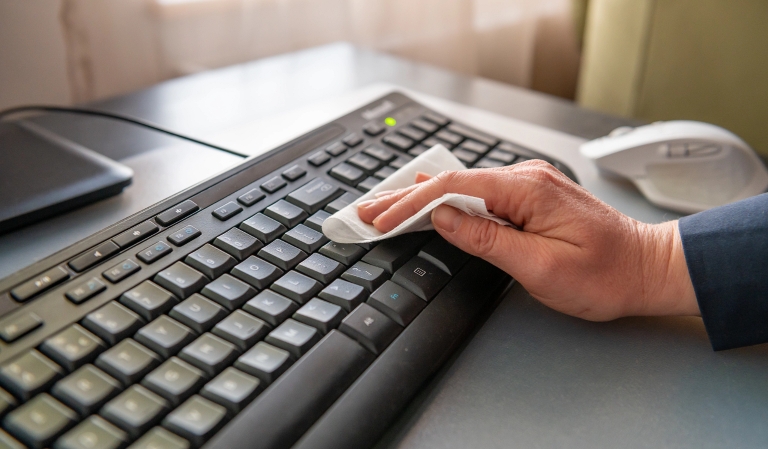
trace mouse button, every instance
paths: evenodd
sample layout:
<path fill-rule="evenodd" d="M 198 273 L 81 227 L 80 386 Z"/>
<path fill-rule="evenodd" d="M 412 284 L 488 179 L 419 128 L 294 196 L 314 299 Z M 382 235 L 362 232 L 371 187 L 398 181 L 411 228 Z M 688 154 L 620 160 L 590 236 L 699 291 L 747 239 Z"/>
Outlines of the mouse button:
<path fill-rule="evenodd" d="M 689 157 L 702 157 L 715 155 L 721 152 L 721 147 L 715 144 L 707 143 L 691 143 L 686 146 L 688 153 Z"/>
<path fill-rule="evenodd" d="M 668 144 L 666 150 L 667 148 L 667 156 L 671 158 L 679 158 L 687 156 L 688 152 L 686 144 L 682 143 L 674 143 L 672 144 Z"/>

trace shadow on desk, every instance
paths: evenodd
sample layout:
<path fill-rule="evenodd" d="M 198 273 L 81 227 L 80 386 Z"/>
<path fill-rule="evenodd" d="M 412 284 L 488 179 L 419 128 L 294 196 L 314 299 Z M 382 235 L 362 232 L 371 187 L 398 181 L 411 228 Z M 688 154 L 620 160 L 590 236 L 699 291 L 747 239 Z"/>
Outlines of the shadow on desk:
<path fill-rule="evenodd" d="M 627 318 L 604 323 L 595 323 L 573 318 L 548 309 L 532 298 L 521 286 L 516 284 L 473 338 L 411 406 L 398 424 L 386 435 L 377 448 L 389 447 L 410 448 L 438 447 L 449 448 L 567 447 L 572 448 L 618 447 L 768 447 L 768 344 L 716 353 L 711 348 L 701 319 L 692 317 Z"/>

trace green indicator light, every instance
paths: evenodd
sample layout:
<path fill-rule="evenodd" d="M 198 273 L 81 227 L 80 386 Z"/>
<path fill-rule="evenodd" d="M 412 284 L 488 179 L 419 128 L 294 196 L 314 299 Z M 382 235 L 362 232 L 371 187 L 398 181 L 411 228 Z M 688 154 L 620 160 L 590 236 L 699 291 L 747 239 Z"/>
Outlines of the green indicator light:
<path fill-rule="evenodd" d="M 391 117 L 388 117 L 384 119 L 384 123 L 389 126 L 391 127 L 396 125 L 396 121 L 395 119 Z"/>

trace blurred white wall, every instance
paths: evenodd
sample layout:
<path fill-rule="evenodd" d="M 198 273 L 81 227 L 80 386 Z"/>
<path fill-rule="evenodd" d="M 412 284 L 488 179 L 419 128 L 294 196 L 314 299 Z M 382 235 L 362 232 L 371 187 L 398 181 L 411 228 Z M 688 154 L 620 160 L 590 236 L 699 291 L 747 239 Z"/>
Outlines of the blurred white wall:
<path fill-rule="evenodd" d="M 571 98 L 574 94 L 579 62 L 578 40 L 571 14 L 571 0 L 98 0 L 1 0 L 0 6 L 0 53 L 0 108 L 35 101 L 66 103 L 89 101 L 133 91 L 169 78 L 341 40 L 455 70 L 462 73 L 486 77 Z"/>

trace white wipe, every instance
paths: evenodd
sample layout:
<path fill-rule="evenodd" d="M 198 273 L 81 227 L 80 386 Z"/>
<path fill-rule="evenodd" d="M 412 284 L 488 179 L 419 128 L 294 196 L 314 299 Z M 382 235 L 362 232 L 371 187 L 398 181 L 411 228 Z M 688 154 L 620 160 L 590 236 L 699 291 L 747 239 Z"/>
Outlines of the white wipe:
<path fill-rule="evenodd" d="M 436 145 L 415 158 L 363 196 L 325 220 L 322 227 L 323 233 L 331 240 L 340 243 L 360 243 L 376 241 L 393 237 L 404 233 L 429 230 L 434 229 L 431 222 L 431 211 L 439 205 L 445 204 L 456 208 L 472 216 L 479 216 L 507 226 L 514 226 L 489 212 L 483 199 L 462 194 L 450 193 L 432 201 L 414 215 L 386 234 L 380 232 L 372 225 L 363 222 L 358 216 L 357 204 L 370 199 L 374 199 L 377 192 L 405 188 L 414 184 L 417 171 L 434 176 L 446 170 L 465 170 L 466 168 L 451 152 L 441 145 Z"/>

